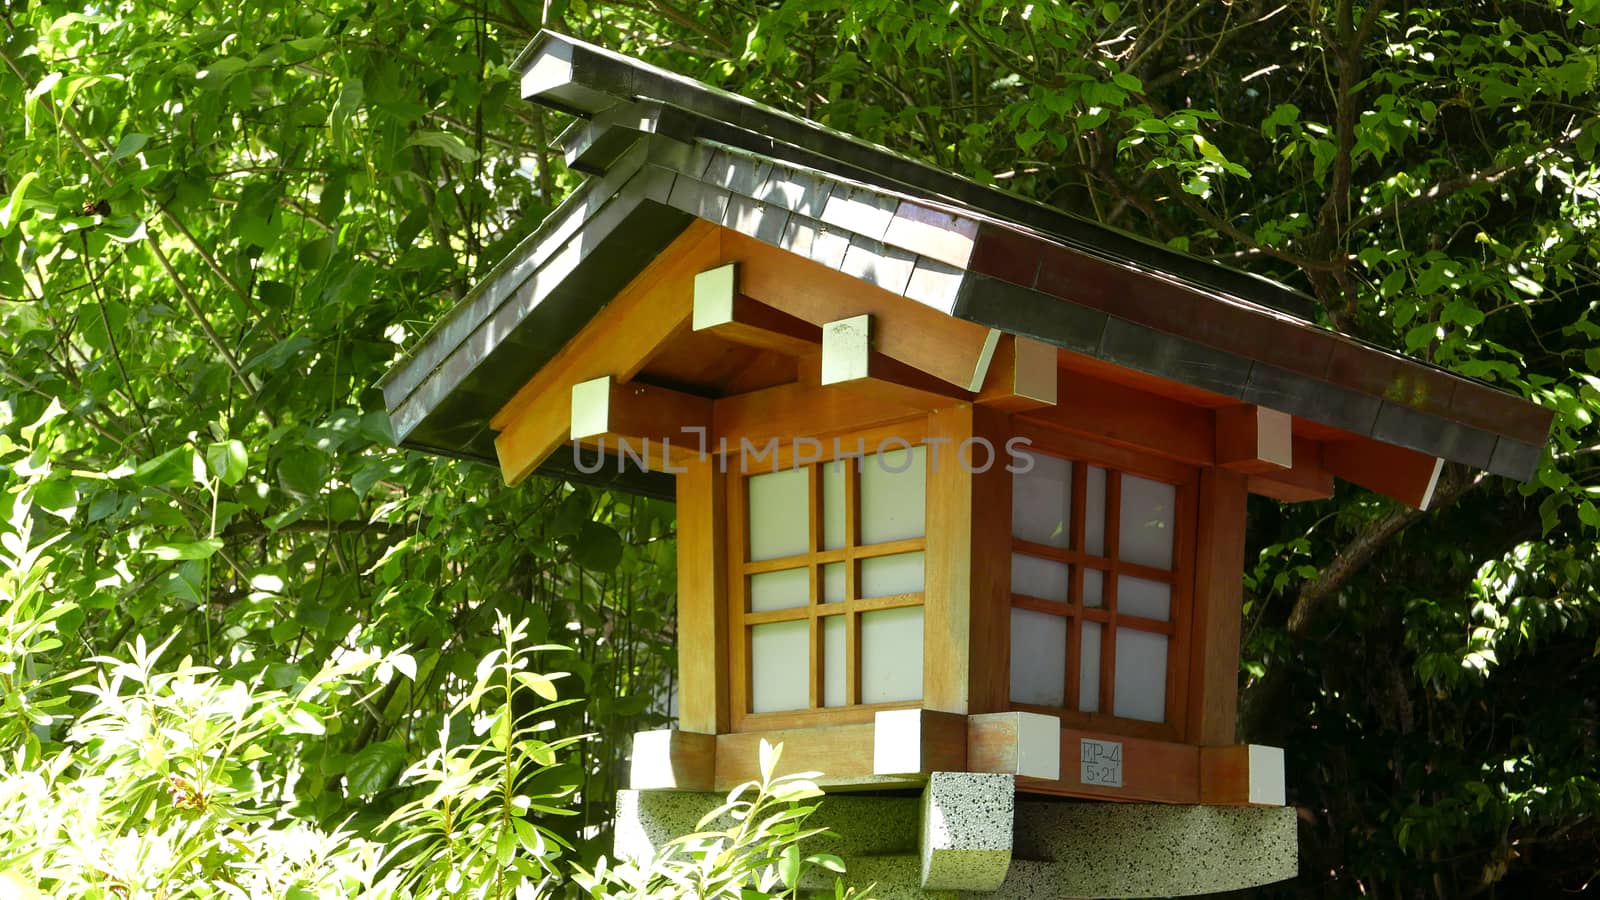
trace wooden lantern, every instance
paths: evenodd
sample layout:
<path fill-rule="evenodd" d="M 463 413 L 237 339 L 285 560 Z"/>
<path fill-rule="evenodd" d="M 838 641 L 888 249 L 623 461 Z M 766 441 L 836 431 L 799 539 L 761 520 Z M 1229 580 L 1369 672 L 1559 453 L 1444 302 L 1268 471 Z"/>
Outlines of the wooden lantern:
<path fill-rule="evenodd" d="M 1515 397 L 1317 326 L 1302 295 L 948 175 L 828 130 L 563 37 L 544 34 L 521 60 L 525 97 L 582 117 L 561 139 L 570 165 L 593 176 L 399 365 L 383 386 L 398 433 L 410 447 L 496 462 L 513 484 L 538 470 L 677 498 L 680 694 L 676 729 L 639 736 L 632 765 L 635 789 L 723 790 L 756 776 L 759 740 L 783 741 L 785 769 L 821 771 L 835 788 L 917 784 L 936 772 L 1010 773 L 1020 792 L 1184 804 L 1283 804 L 1281 752 L 1238 744 L 1235 732 L 1247 496 L 1292 502 L 1331 497 L 1336 476 L 1418 508 L 1428 506 L 1447 460 L 1526 480 L 1534 472 L 1552 416 Z"/>

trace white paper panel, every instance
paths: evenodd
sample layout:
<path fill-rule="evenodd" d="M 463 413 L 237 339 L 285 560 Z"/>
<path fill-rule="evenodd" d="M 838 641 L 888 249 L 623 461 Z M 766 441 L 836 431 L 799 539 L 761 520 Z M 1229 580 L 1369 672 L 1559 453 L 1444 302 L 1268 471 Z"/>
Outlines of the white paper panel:
<path fill-rule="evenodd" d="M 824 676 L 824 705 L 828 707 L 846 706 L 846 680 L 847 676 L 846 641 L 846 621 L 843 615 L 827 616 L 821 620 L 824 640 L 823 654 Z"/>
<path fill-rule="evenodd" d="M 752 575 L 749 584 L 749 606 L 751 612 L 761 612 L 805 606 L 809 601 L 810 587 L 808 567 L 802 567 Z"/>
<path fill-rule="evenodd" d="M 749 559 L 754 561 L 802 554 L 808 552 L 809 504 L 807 496 L 809 477 L 806 468 L 751 476 L 747 481 L 749 501 Z"/>
<path fill-rule="evenodd" d="M 1163 621 L 1169 620 L 1171 605 L 1171 585 L 1126 575 L 1118 575 L 1117 602 L 1118 612 Z"/>
<path fill-rule="evenodd" d="M 1018 553 L 1012 553 L 1011 591 L 1016 594 L 1065 603 L 1069 601 L 1069 585 L 1070 567 L 1066 564 Z"/>
<path fill-rule="evenodd" d="M 921 699 L 922 692 L 923 608 L 918 606 L 868 612 L 861 614 L 860 631 L 862 662 L 861 702 L 869 704 Z"/>
<path fill-rule="evenodd" d="M 1012 609 L 1011 616 L 1010 696 L 1012 702 L 1055 707 L 1063 706 L 1068 623 L 1065 618 L 1025 609 Z"/>
<path fill-rule="evenodd" d="M 1068 547 L 1071 509 L 1072 462 L 1040 453 L 1034 453 L 1032 470 L 1013 474 L 1012 533 L 1015 538 L 1062 548 Z"/>
<path fill-rule="evenodd" d="M 845 459 L 821 464 L 823 534 L 822 549 L 839 549 L 846 544 L 846 478 L 845 467 L 856 463 L 854 459 Z"/>
<path fill-rule="evenodd" d="M 809 705 L 809 619 L 756 625 L 751 628 L 752 711 L 756 713 L 803 709 Z"/>
<path fill-rule="evenodd" d="M 824 603 L 834 603 L 847 601 L 846 563 L 833 563 L 822 566 L 822 579 L 823 595 L 822 599 Z"/>
<path fill-rule="evenodd" d="M 1097 569 L 1084 567 L 1083 602 L 1085 607 L 1092 608 L 1099 608 L 1103 606 L 1104 580 L 1104 573 Z"/>
<path fill-rule="evenodd" d="M 1156 722 L 1164 721 L 1168 636 L 1126 628 L 1118 628 L 1116 641 L 1114 714 L 1119 717 Z"/>
<path fill-rule="evenodd" d="M 860 560 L 859 585 L 862 599 L 923 592 L 925 571 L 923 551 L 906 553 Z"/>
<path fill-rule="evenodd" d="M 860 497 L 860 544 L 871 544 L 924 536 L 925 530 L 925 497 L 926 467 L 924 449 L 921 445 L 907 449 L 894 449 L 863 457 L 859 479 Z"/>
<path fill-rule="evenodd" d="M 1172 569 L 1173 540 L 1175 516 L 1176 488 L 1171 485 L 1126 474 L 1122 476 L 1119 539 L 1119 559 L 1166 570 Z"/>
<path fill-rule="evenodd" d="M 1099 683 L 1102 627 L 1100 623 L 1084 622 L 1082 628 L 1079 661 L 1079 695 L 1078 710 L 1084 712 L 1097 712 L 1099 707 Z"/>
<path fill-rule="evenodd" d="M 1106 470 L 1096 466 L 1088 466 L 1086 473 L 1085 500 L 1085 551 L 1093 555 L 1105 556 L 1105 510 Z"/>

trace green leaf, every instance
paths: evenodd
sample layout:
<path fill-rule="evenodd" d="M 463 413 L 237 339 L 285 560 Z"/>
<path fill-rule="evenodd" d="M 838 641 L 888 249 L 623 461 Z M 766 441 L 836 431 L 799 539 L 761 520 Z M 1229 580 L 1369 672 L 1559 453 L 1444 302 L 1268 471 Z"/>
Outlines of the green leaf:
<path fill-rule="evenodd" d="M 140 151 L 146 144 L 149 136 L 139 133 L 127 133 L 119 142 L 109 158 L 109 162 L 116 162 Z"/>
<path fill-rule="evenodd" d="M 236 485 L 243 479 L 247 468 L 247 454 L 243 442 L 236 440 L 211 443 L 206 452 L 206 460 L 209 471 L 227 485 Z"/>
<path fill-rule="evenodd" d="M 401 770 L 406 760 L 406 751 L 401 743 L 394 741 L 382 741 L 366 745 L 352 757 L 344 769 L 347 795 L 362 797 L 372 796 L 389 787 Z"/>
<path fill-rule="evenodd" d="M 144 486 L 168 486 L 188 481 L 191 474 L 190 470 L 191 452 L 188 447 L 180 447 L 168 451 L 138 466 L 132 474 L 132 479 L 137 483 Z"/>
<path fill-rule="evenodd" d="M 572 546 L 574 562 L 583 567 L 596 572 L 608 572 L 614 570 L 623 558 L 623 543 L 617 532 L 607 525 L 591 521 L 583 523 Z"/>
<path fill-rule="evenodd" d="M 163 560 L 200 560 L 208 558 L 222 548 L 224 542 L 220 539 L 212 538 L 204 540 L 157 545 L 146 549 L 145 552 Z"/>
<path fill-rule="evenodd" d="M 40 177 L 37 172 L 30 171 L 22 175 L 13 189 L 5 205 L 0 208 L 0 237 L 9 234 L 18 222 L 23 211 L 27 193 L 30 186 Z"/>
<path fill-rule="evenodd" d="M 459 137 L 451 133 L 438 131 L 419 131 L 408 140 L 406 146 L 419 146 L 439 149 L 458 162 L 465 163 L 473 162 L 478 154 Z"/>

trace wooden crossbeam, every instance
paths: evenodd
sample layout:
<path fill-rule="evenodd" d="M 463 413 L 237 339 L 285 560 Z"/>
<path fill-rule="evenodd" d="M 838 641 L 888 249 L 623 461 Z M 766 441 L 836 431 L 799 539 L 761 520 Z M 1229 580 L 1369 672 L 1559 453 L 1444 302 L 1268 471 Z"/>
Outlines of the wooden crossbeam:
<path fill-rule="evenodd" d="M 570 436 L 574 440 L 612 452 L 634 451 L 647 459 L 652 466 L 677 468 L 703 453 L 703 444 L 711 429 L 713 404 L 709 399 L 638 382 L 618 383 L 611 375 L 575 384 L 571 390 Z"/>
<path fill-rule="evenodd" d="M 969 771 L 1009 774 L 1024 778 L 1036 778 L 1055 782 L 1061 778 L 1061 745 L 1062 729 L 1059 717 L 1031 712 L 1002 712 L 969 716 L 967 723 L 967 763 Z"/>
<path fill-rule="evenodd" d="M 1125 448 L 1150 453 L 1187 465 L 1208 466 L 1215 460 L 1215 422 L 1210 410 L 1079 372 L 1063 370 L 1059 373 L 1057 405 L 1016 414 L 1019 421 L 1032 422 L 1056 430 L 1092 438 Z"/>
<path fill-rule="evenodd" d="M 716 737 L 710 734 L 670 730 L 639 732 L 634 735 L 631 758 L 629 787 L 636 790 L 711 791 L 714 787 Z"/>
<path fill-rule="evenodd" d="M 709 223 L 694 222 L 548 362 L 491 420 L 490 427 L 499 432 L 495 444 L 504 479 L 509 484 L 519 483 L 570 437 L 571 387 L 575 384 L 608 375 L 623 383 L 632 379 L 673 334 L 688 327 L 692 313 L 693 282 L 695 274 L 719 262 L 721 229 Z"/>
<path fill-rule="evenodd" d="M 1293 468 L 1292 418 L 1289 414 L 1256 405 L 1242 405 L 1218 409 L 1215 414 L 1216 465 L 1245 474 L 1280 471 Z"/>
<path fill-rule="evenodd" d="M 999 340 L 984 383 L 976 399 L 979 403 L 1009 412 L 1020 412 L 1057 405 L 1059 383 L 1058 367 L 1059 351 L 1052 345 L 1026 337 L 1004 335 Z"/>
<path fill-rule="evenodd" d="M 912 407 L 931 410 L 945 408 L 970 400 L 971 394 L 878 352 L 874 348 L 875 331 L 872 316 L 864 314 L 827 323 L 822 328 L 822 339 L 820 383 L 825 386 L 837 385 L 887 401 Z"/>
<path fill-rule="evenodd" d="M 1367 439 L 1359 438 L 1323 444 L 1323 466 L 1334 475 L 1389 497 L 1416 509 L 1425 510 L 1430 506 L 1444 460 L 1412 450 Z"/>
<path fill-rule="evenodd" d="M 1322 443 L 1307 438 L 1293 437 L 1293 466 L 1289 469 L 1247 475 L 1248 492 L 1290 503 L 1332 498 L 1334 488 L 1332 475 L 1322 464 Z"/>
<path fill-rule="evenodd" d="M 875 351 L 964 391 L 974 392 L 982 386 L 999 334 L 983 326 L 954 317 L 831 268 L 739 233 L 725 232 L 722 243 L 728 259 L 740 263 L 738 285 L 740 293 L 817 326 L 858 314 L 871 314 L 876 322 Z"/>
<path fill-rule="evenodd" d="M 1200 747 L 1200 802 L 1207 805 L 1284 806 L 1286 801 L 1286 792 L 1283 751 L 1279 748 L 1260 745 L 1228 745 Z"/>
<path fill-rule="evenodd" d="M 696 275 L 694 293 L 693 330 L 711 333 L 736 343 L 798 357 L 816 353 L 820 347 L 823 332 L 820 327 L 738 293 L 737 266 L 731 263 Z"/>

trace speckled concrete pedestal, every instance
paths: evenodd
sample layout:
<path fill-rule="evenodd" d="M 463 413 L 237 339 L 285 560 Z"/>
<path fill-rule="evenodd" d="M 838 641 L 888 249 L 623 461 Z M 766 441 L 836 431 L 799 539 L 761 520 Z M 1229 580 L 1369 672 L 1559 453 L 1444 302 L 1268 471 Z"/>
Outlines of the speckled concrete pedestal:
<path fill-rule="evenodd" d="M 1066 898 L 1180 896 L 1240 889 L 1294 877 L 1297 867 L 1295 810 L 1287 807 L 1214 807 L 1020 799 L 1015 803 L 1009 867 L 993 893 L 923 889 L 923 797 L 910 793 L 898 795 L 831 794 L 808 823 L 832 830 L 835 836 L 818 838 L 804 850 L 838 854 L 847 864 L 850 885 L 876 884 L 871 894 L 880 900 L 956 900 L 960 898 Z M 618 857 L 647 858 L 665 841 L 693 831 L 700 817 L 723 801 L 723 795 L 661 791 L 619 792 L 615 848 Z"/>

